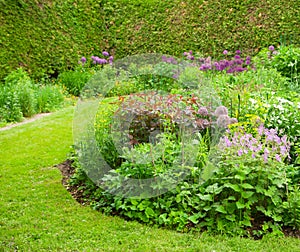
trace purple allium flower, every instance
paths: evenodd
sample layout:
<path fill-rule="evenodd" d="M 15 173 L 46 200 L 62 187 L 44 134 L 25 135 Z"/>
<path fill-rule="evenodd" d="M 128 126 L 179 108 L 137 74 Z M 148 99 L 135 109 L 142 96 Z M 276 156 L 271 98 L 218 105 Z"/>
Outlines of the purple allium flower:
<path fill-rule="evenodd" d="M 88 60 L 84 57 L 83 56 L 80 60 L 83 64 Z"/>
<path fill-rule="evenodd" d="M 234 72 L 234 68 L 232 68 L 234 67 L 230 68 L 225 72 L 228 73 L 233 73 Z"/>
<path fill-rule="evenodd" d="M 220 127 L 226 128 L 230 123 L 230 117 L 227 115 L 221 114 L 218 118 L 216 123 L 218 123 L 216 124 Z"/>
<path fill-rule="evenodd" d="M 240 50 L 236 50 L 236 54 L 238 55 L 242 53 L 241 52 Z"/>
<path fill-rule="evenodd" d="M 247 70 L 247 69 L 240 66 L 238 66 L 235 68 L 235 72 L 242 72 L 246 70 Z"/>
<path fill-rule="evenodd" d="M 234 58 L 236 59 L 240 59 L 241 58 L 240 55 L 235 55 Z"/>
<path fill-rule="evenodd" d="M 189 55 L 188 52 L 184 52 L 183 55 L 184 56 L 188 56 Z"/>
<path fill-rule="evenodd" d="M 108 59 L 108 60 L 111 65 L 114 59 L 113 55 L 112 57 L 111 55 Z"/>
<path fill-rule="evenodd" d="M 269 50 L 272 51 L 276 50 L 275 49 L 273 45 L 271 45 L 270 47 L 269 45 Z"/>
<path fill-rule="evenodd" d="M 226 51 L 225 49 L 223 52 L 224 55 L 227 55 L 228 53 L 227 49 Z"/>
<path fill-rule="evenodd" d="M 218 107 L 217 107 L 214 113 L 215 116 L 219 117 L 221 115 L 228 115 L 228 109 L 224 106 L 220 106 Z"/>
<path fill-rule="evenodd" d="M 192 55 L 193 53 L 192 49 L 191 51 L 190 49 L 189 54 Z"/>
<path fill-rule="evenodd" d="M 246 60 L 245 63 L 246 65 L 250 65 L 251 64 L 250 60 Z"/>
<path fill-rule="evenodd" d="M 272 53 L 273 55 L 277 55 L 279 53 L 277 51 L 273 51 Z"/>
<path fill-rule="evenodd" d="M 204 116 L 208 116 L 208 111 L 206 107 L 200 107 L 197 112 L 198 114 Z"/>
<path fill-rule="evenodd" d="M 162 57 L 162 61 L 165 62 L 167 62 L 167 58 L 164 54 Z"/>
<path fill-rule="evenodd" d="M 109 53 L 105 51 L 103 51 L 102 54 L 103 56 L 108 57 L 109 55 Z"/>

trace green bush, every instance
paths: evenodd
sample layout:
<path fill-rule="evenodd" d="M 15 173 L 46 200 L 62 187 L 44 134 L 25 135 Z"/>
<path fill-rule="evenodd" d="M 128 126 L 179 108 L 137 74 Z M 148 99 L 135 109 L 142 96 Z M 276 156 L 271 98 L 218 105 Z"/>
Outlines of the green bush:
<path fill-rule="evenodd" d="M 84 56 L 100 55 L 102 48 L 111 51 L 116 58 L 123 58 L 129 55 L 154 52 L 178 56 L 188 49 L 199 52 L 206 55 L 219 54 L 225 49 L 230 50 L 241 48 L 253 55 L 261 48 L 273 44 L 279 44 L 280 34 L 294 35 L 296 46 L 300 34 L 299 22 L 294 18 L 299 16 L 298 0 L 285 0 L 278 4 L 270 4 L 267 0 L 241 1 L 226 1 L 214 0 L 210 1 L 180 0 L 153 1 L 103 0 L 70 0 L 62 1 L 58 0 L 38 2 L 31 0 L 14 1 L 8 0 L 0 2 L 0 23 L 2 24 L 0 32 L 0 43 L 1 47 L 0 56 L 0 80 L 17 67 L 22 66 L 26 69 L 32 78 L 41 78 L 47 75 L 54 77 L 63 72 L 75 68 L 79 59 Z"/>
<path fill-rule="evenodd" d="M 68 71 L 66 72 L 62 72 L 58 77 L 58 82 L 59 82 L 66 88 L 70 95 L 79 96 L 82 89 L 92 76 L 92 74 L 88 72 L 82 71 Z"/>
<path fill-rule="evenodd" d="M 20 121 L 23 117 L 20 104 L 18 98 L 18 96 L 14 90 L 9 87 L 5 86 L 0 86 L 0 121 L 3 122 L 9 122 Z"/>
<path fill-rule="evenodd" d="M 0 86 L 0 121 L 7 122 L 11 122 L 20 121 L 24 117 L 30 117 L 37 113 L 48 112 L 54 110 L 58 108 L 63 104 L 64 98 L 61 88 L 54 86 L 49 85 L 40 86 L 33 83 L 26 72 L 21 68 L 20 68 L 15 71 L 11 72 L 5 79 L 5 83 Z"/>
<path fill-rule="evenodd" d="M 276 69 L 259 67 L 257 71 L 251 70 L 240 73 L 203 72 L 191 64 L 176 78 L 176 82 L 170 79 L 165 92 L 155 91 L 156 85 L 143 86 L 149 91 L 111 98 L 102 100 L 91 135 L 96 137 L 98 150 L 88 148 L 91 138 L 79 143 L 85 148 L 80 149 L 79 158 L 86 162 L 76 162 L 76 172 L 69 182 L 73 185 L 80 185 L 86 193 L 86 200 L 96 209 L 109 214 L 114 213 L 129 219 L 182 231 L 195 230 L 206 230 L 213 233 L 259 237 L 272 231 L 276 235 L 283 235 L 282 227 L 299 228 L 300 212 L 298 186 L 300 179 L 299 166 L 297 166 L 299 150 L 299 94 L 287 91 L 280 85 L 287 80 Z M 238 110 L 239 122 L 230 116 L 230 109 L 224 106 L 218 106 L 217 93 L 231 106 L 231 111 Z M 141 81 L 143 85 L 149 81 L 149 75 L 143 75 Z M 213 93 L 208 84 L 210 79 L 218 92 Z M 105 69 L 104 74 L 95 81 L 109 75 L 111 69 Z M 101 175 L 93 183 L 91 179 L 96 173 Z M 237 106 L 232 101 L 238 90 Z M 157 182 L 149 185 L 148 179 L 152 179 Z M 186 140 L 182 127 L 188 131 Z M 138 179 L 138 187 L 131 181 Z M 103 159 L 99 160 L 99 151 Z M 121 92 L 126 92 L 127 85 Z M 96 164 L 95 169 L 88 169 Z M 93 85 L 87 88 L 92 89 Z"/>
<path fill-rule="evenodd" d="M 55 110 L 61 107 L 64 101 L 64 96 L 60 87 L 56 86 L 44 85 L 45 86 L 40 86 L 36 92 L 37 108 L 37 112 L 40 113 L 50 112 Z"/>

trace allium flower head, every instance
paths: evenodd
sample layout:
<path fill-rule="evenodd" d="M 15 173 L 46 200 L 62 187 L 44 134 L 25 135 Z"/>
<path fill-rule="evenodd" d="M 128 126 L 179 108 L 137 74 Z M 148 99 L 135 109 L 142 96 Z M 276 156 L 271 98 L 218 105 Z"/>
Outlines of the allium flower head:
<path fill-rule="evenodd" d="M 85 63 L 87 61 L 85 57 L 82 57 L 80 61 L 83 63 Z"/>
<path fill-rule="evenodd" d="M 200 107 L 197 113 L 200 115 L 204 116 L 208 116 L 208 111 L 206 107 Z"/>
<path fill-rule="evenodd" d="M 109 53 L 105 51 L 103 51 L 102 54 L 103 56 L 108 57 L 109 55 Z"/>
<path fill-rule="evenodd" d="M 215 116 L 219 117 L 221 115 L 228 115 L 228 109 L 224 106 L 220 106 L 218 107 L 217 107 L 214 113 Z"/>
<path fill-rule="evenodd" d="M 227 49 L 226 51 L 225 49 L 223 52 L 224 55 L 227 55 L 228 53 Z"/>
<path fill-rule="evenodd" d="M 242 53 L 241 52 L 240 50 L 236 50 L 236 54 L 238 55 Z"/>
<path fill-rule="evenodd" d="M 275 49 L 273 45 L 271 45 L 270 47 L 269 45 L 269 50 L 272 51 L 276 50 Z"/>

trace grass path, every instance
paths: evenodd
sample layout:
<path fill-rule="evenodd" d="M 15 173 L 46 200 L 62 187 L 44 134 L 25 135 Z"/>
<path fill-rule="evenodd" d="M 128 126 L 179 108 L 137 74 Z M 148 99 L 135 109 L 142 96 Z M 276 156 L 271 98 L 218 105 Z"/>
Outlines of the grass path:
<path fill-rule="evenodd" d="M 300 247 L 300 240 L 285 237 L 281 239 L 269 237 L 260 241 L 236 238 L 227 238 L 219 236 L 214 237 L 203 234 L 184 234 L 142 225 L 135 222 L 128 222 L 116 217 L 108 217 L 92 210 L 88 207 L 84 207 L 75 202 L 61 184 L 61 176 L 59 171 L 52 166 L 65 160 L 72 141 L 72 130 L 73 108 L 70 107 L 34 121 L 5 131 L 0 131 L 0 251 L 150 251 L 297 251 Z"/>

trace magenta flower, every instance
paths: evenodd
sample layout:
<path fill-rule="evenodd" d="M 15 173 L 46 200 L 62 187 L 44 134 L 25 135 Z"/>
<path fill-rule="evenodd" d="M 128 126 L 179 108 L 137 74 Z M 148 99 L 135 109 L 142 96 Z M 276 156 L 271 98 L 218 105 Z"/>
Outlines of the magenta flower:
<path fill-rule="evenodd" d="M 225 49 L 223 52 L 224 55 L 227 55 L 228 53 L 227 49 L 226 51 Z"/>
<path fill-rule="evenodd" d="M 236 54 L 238 55 L 242 53 L 241 52 L 240 50 L 236 50 Z"/>
<path fill-rule="evenodd" d="M 243 150 L 241 149 L 239 149 L 238 154 L 238 156 L 241 156 L 243 154 Z"/>
<path fill-rule="evenodd" d="M 109 53 L 105 51 L 103 51 L 102 54 L 103 56 L 108 57 L 109 55 Z"/>
<path fill-rule="evenodd" d="M 269 45 L 269 50 L 272 51 L 276 50 L 275 49 L 273 45 L 271 45 L 270 47 Z"/>

